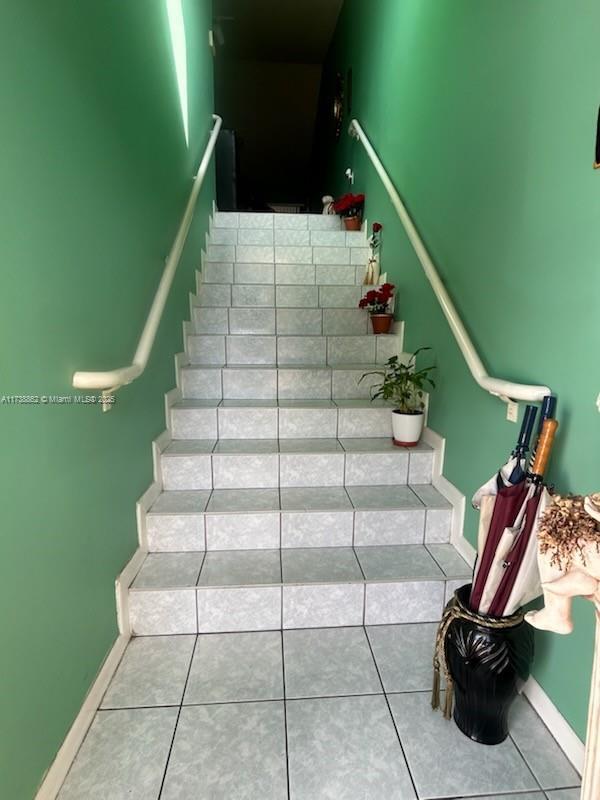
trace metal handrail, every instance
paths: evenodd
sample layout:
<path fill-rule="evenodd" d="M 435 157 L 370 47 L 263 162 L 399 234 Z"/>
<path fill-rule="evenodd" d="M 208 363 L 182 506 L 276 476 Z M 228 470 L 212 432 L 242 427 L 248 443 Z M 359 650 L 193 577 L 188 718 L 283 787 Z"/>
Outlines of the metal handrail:
<path fill-rule="evenodd" d="M 551 394 L 551 389 L 546 386 L 520 384 L 489 376 L 461 319 L 455 306 L 442 281 L 430 255 L 393 183 L 359 122 L 354 118 L 349 125 L 349 134 L 361 142 L 384 186 L 405 230 L 438 301 L 473 378 L 481 388 L 508 403 L 512 400 L 539 402 L 547 395 Z"/>
<path fill-rule="evenodd" d="M 102 390 L 102 406 L 104 411 L 111 409 L 110 399 L 117 389 L 132 382 L 143 373 L 147 365 L 170 290 L 181 256 L 193 218 L 197 201 L 215 146 L 222 123 L 222 117 L 213 114 L 214 124 L 198 170 L 193 180 L 193 184 L 184 214 L 170 252 L 166 260 L 164 270 L 151 306 L 131 364 L 108 371 L 78 371 L 73 374 L 72 384 L 75 388 Z"/>

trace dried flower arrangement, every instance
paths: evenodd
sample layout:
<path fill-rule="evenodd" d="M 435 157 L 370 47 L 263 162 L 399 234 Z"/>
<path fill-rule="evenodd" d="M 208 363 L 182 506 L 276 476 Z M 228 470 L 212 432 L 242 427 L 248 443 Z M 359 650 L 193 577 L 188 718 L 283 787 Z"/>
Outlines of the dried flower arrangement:
<path fill-rule="evenodd" d="M 555 495 L 552 503 L 541 518 L 538 534 L 540 552 L 545 555 L 549 554 L 551 558 L 551 565 L 567 571 L 578 556 L 585 566 L 585 550 L 591 543 L 596 545 L 596 550 L 600 553 L 600 531 L 596 526 L 596 521 L 588 514 L 584 508 L 585 497 L 580 495 Z M 592 498 L 598 497 L 594 494 Z"/>

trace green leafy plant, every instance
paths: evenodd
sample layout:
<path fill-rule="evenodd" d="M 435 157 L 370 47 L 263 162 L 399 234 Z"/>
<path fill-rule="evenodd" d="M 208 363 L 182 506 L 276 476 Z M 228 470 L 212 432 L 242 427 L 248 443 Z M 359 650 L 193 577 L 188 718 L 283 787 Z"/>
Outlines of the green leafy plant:
<path fill-rule="evenodd" d="M 435 388 L 435 383 L 430 377 L 430 373 L 436 368 L 432 365 L 419 370 L 415 369 L 417 354 L 432 349 L 424 346 L 413 353 L 407 363 L 402 363 L 396 355 L 387 360 L 382 370 L 372 371 L 362 374 L 359 383 L 369 376 L 379 376 L 382 380 L 371 387 L 371 400 L 382 399 L 388 401 L 393 401 L 398 411 L 405 414 L 416 414 L 421 412 L 424 407 L 423 397 L 427 388 Z"/>

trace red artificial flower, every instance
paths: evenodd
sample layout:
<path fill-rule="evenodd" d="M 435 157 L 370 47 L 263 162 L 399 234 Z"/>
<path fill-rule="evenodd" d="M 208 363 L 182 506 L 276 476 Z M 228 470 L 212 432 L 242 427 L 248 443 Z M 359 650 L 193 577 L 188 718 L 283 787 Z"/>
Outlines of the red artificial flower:
<path fill-rule="evenodd" d="M 368 303 L 376 301 L 377 297 L 377 292 L 373 290 L 372 290 L 368 292 L 367 293 L 365 297 L 365 298 Z"/>
<path fill-rule="evenodd" d="M 383 225 L 377 222 L 374 222 L 372 228 L 373 233 L 377 233 L 382 230 Z"/>
<path fill-rule="evenodd" d="M 367 304 L 367 302 L 366 298 L 362 298 L 359 303 L 359 308 L 365 308 Z"/>
<path fill-rule="evenodd" d="M 364 204 L 365 197 L 364 194 L 354 195 L 351 193 L 347 193 L 333 202 L 333 209 L 335 213 L 343 215 L 355 209 L 358 211 Z"/>

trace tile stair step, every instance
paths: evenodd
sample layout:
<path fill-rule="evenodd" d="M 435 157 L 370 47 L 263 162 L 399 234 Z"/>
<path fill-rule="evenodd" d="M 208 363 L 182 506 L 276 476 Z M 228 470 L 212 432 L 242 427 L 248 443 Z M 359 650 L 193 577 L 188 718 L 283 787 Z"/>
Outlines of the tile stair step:
<path fill-rule="evenodd" d="M 265 284 L 255 283 L 209 283 L 197 282 L 197 293 L 194 299 L 194 305 L 199 308 L 233 307 L 246 308 L 270 307 L 293 308 L 356 308 L 365 290 L 361 276 L 355 285 L 278 284 L 270 283 Z"/>
<path fill-rule="evenodd" d="M 280 400 L 276 401 L 264 400 L 183 400 L 170 407 L 170 428 L 173 439 L 251 439 L 348 438 L 392 437 L 390 405 L 379 401 L 370 402 L 363 399 L 330 400 Z"/>
<path fill-rule="evenodd" d="M 231 229 L 303 230 L 336 231 L 344 230 L 341 219 L 335 215 L 309 214 L 284 214 L 257 212 L 221 212 L 217 211 L 214 215 L 211 222 L 211 230 L 224 228 Z"/>
<path fill-rule="evenodd" d="M 391 439 L 338 439 L 242 440 L 181 440 L 172 442 L 161 455 L 161 473 L 164 490 L 194 490 L 345 486 L 427 484 L 432 481 L 433 450 L 424 444 L 412 449 L 395 447 Z"/>
<path fill-rule="evenodd" d="M 422 545 L 272 549 L 199 553 L 153 553 L 148 555 L 129 591 L 129 612 L 134 635 L 264 630 L 400 623 L 434 622 L 440 619 L 446 597 L 456 586 L 469 580 L 470 570 L 451 545 Z"/>
<path fill-rule="evenodd" d="M 362 364 L 384 364 L 390 356 L 402 354 L 403 338 L 401 334 L 365 335 L 320 335 L 242 334 L 187 334 L 185 345 L 187 355 L 191 364 L 226 365 L 334 365 L 347 363 Z"/>
<path fill-rule="evenodd" d="M 248 307 L 242 308 L 230 307 L 194 308 L 193 323 L 195 334 L 265 334 L 294 335 L 360 335 L 371 334 L 368 313 L 360 308 L 302 308 Z"/>
<path fill-rule="evenodd" d="M 237 233 L 237 237 L 230 234 L 216 238 L 237 238 L 238 243 L 218 243 L 209 238 L 202 265 L 213 263 L 223 265 L 274 265 L 319 265 L 340 267 L 346 265 L 359 265 L 366 266 L 370 251 L 366 242 L 347 237 L 344 231 L 308 231 L 304 233 L 276 232 L 267 233 Z M 254 243 L 240 243 L 240 239 L 246 240 L 254 240 Z"/>
<path fill-rule="evenodd" d="M 349 288 L 362 290 L 368 257 L 361 255 L 361 260 L 356 259 L 355 263 L 329 264 L 321 264 L 307 263 L 303 264 L 281 263 L 256 263 L 205 261 L 197 275 L 196 284 L 198 293 L 209 292 L 213 286 L 228 286 L 232 289 L 239 285 L 316 286 Z"/>
<path fill-rule="evenodd" d="M 180 368 L 180 383 L 184 399 L 215 400 L 277 400 L 319 400 L 370 399 L 370 387 L 378 380 L 377 376 L 367 376 L 361 381 L 363 374 L 381 369 L 381 364 L 354 364 L 352 363 L 320 366 L 299 364 L 275 366 L 265 365 L 238 365 L 226 366 L 204 365 L 188 365 Z"/>
<path fill-rule="evenodd" d="M 284 366 L 253 365 L 235 366 L 187 365 L 180 368 L 180 381 L 184 398 L 197 399 L 262 399 L 266 400 L 283 399 L 331 399 L 333 394 L 340 397 L 359 397 L 368 396 L 368 378 L 358 386 L 357 382 L 366 370 L 376 369 L 378 365 L 360 365 L 348 364 L 331 366 L 297 365 Z"/>
<path fill-rule="evenodd" d="M 333 245 L 258 245 L 208 244 L 203 259 L 203 268 L 208 264 L 243 266 L 259 265 L 263 267 L 276 265 L 281 266 L 292 265 L 297 270 L 305 265 L 321 267 L 365 266 L 370 252 L 368 246 L 346 246 L 344 238 L 330 239 L 338 243 Z"/>
<path fill-rule="evenodd" d="M 292 228 L 269 227 L 239 228 L 227 228 L 217 227 L 213 224 L 207 239 L 208 245 L 227 246 L 296 246 L 368 248 L 368 239 L 366 231 L 350 232 L 335 226 L 328 230 L 317 230 L 308 226 Z"/>
<path fill-rule="evenodd" d="M 187 490 L 163 491 L 147 513 L 145 519 L 146 533 L 149 550 L 153 552 L 170 552 L 278 548 L 388 545 L 411 544 L 444 544 L 449 542 L 453 510 L 449 502 L 428 483 L 399 486 L 364 486 L 301 488 Z"/>
<path fill-rule="evenodd" d="M 366 271 L 368 251 L 353 251 L 361 253 L 360 259 L 356 258 L 353 262 L 324 264 L 306 263 L 258 263 L 207 261 L 203 264 L 197 283 L 200 294 L 207 287 L 215 285 L 264 285 L 335 286 L 356 287 L 362 284 Z"/>

